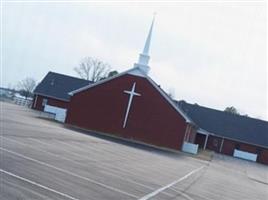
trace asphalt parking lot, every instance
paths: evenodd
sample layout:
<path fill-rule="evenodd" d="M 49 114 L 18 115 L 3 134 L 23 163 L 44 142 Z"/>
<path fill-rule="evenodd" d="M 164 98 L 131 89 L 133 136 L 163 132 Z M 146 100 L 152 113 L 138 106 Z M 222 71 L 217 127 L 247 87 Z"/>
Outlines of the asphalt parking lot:
<path fill-rule="evenodd" d="M 216 200 L 221 199 L 226 200 L 235 199 L 268 200 L 268 166 L 263 165 L 216 154 L 211 162 L 190 157 L 182 153 L 171 153 L 144 146 L 130 144 L 119 140 L 102 137 L 92 134 L 86 134 L 66 127 L 58 123 L 39 118 L 37 113 L 23 107 L 1 102 L 1 110 L 0 161 L 0 199 L 7 200 L 53 199 L 92 200 L 115 200 L 140 199 L 177 200 L 181 199 L 194 200 Z"/>

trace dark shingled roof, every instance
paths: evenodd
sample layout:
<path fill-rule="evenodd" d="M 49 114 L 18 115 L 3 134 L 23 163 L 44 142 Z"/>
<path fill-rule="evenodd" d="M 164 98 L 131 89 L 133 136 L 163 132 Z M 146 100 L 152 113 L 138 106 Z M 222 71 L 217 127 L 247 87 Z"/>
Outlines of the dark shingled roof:
<path fill-rule="evenodd" d="M 178 106 L 189 116 L 198 127 L 222 137 L 231 138 L 235 140 L 238 140 L 242 142 L 253 144 L 260 146 L 268 147 L 268 122 L 266 121 L 238 115 L 205 107 L 194 104 L 190 104 L 183 101 L 175 101 Z"/>
<path fill-rule="evenodd" d="M 66 100 L 64 101 L 69 101 L 70 96 L 67 94 L 70 92 L 77 89 L 85 86 L 92 83 L 93 82 L 82 79 L 69 76 L 53 72 L 49 72 L 44 78 L 38 85 L 35 89 L 34 92 L 36 94 L 45 95 L 43 96 L 53 97 L 57 99 Z"/>

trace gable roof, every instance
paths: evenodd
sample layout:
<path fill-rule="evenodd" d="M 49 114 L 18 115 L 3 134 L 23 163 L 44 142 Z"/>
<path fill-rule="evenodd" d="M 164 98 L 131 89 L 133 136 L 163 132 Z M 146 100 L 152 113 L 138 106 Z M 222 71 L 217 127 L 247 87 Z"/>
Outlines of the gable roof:
<path fill-rule="evenodd" d="M 74 90 L 88 85 L 92 83 L 91 81 L 86 80 L 69 76 L 53 72 L 48 72 L 48 73 L 43 79 L 37 86 L 34 91 L 34 94 L 37 94 L 61 100 L 68 101 L 69 101 L 69 92 Z"/>
<path fill-rule="evenodd" d="M 149 81 L 152 85 L 165 99 L 186 121 L 188 123 L 193 123 L 191 119 L 182 111 L 180 107 L 177 107 L 175 103 L 173 101 L 152 79 L 141 70 L 137 67 L 135 67 L 128 70 L 111 77 L 107 78 L 92 84 L 83 87 L 70 92 L 69 91 L 69 95 L 73 95 L 75 94 L 83 91 L 96 86 L 107 82 L 122 76 L 126 74 L 128 74 L 145 78 Z"/>
<path fill-rule="evenodd" d="M 266 121 L 230 113 L 209 108 L 197 105 L 198 104 L 190 104 L 183 101 L 175 101 L 178 107 L 180 107 L 196 124 L 199 128 L 204 130 L 208 132 L 222 137 L 229 138 L 250 144 L 254 144 L 259 146 L 268 147 L 268 122 Z"/>

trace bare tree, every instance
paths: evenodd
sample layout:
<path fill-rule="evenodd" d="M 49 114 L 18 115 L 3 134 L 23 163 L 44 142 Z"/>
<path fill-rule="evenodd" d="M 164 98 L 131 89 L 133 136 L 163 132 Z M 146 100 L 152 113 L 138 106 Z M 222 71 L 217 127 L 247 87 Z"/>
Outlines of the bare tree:
<path fill-rule="evenodd" d="M 26 77 L 28 78 L 26 78 L 22 80 L 18 83 L 18 89 L 19 89 L 22 96 L 25 96 L 26 100 L 29 96 L 32 96 L 32 93 L 36 85 L 36 81 L 32 78 Z"/>
<path fill-rule="evenodd" d="M 75 67 L 74 70 L 81 78 L 95 82 L 107 77 L 107 76 L 110 71 L 110 65 L 99 60 L 95 58 L 89 57 L 84 57 L 86 58 L 82 59 L 78 67 Z"/>

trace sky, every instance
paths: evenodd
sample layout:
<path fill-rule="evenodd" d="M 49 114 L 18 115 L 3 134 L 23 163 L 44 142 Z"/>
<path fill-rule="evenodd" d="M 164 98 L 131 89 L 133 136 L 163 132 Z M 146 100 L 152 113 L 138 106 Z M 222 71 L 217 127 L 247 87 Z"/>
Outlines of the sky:
<path fill-rule="evenodd" d="M 3 2 L 2 15 L 2 76 L 1 85 L 15 87 L 19 81 L 29 76 L 40 82 L 49 70 L 73 76 L 78 76 L 72 68 L 77 67 L 82 58 L 89 56 L 97 58 L 111 65 L 113 69 L 121 72 L 132 68 L 143 48 L 152 19 L 153 13 L 157 13 L 152 37 L 150 53 L 150 71 L 149 76 L 159 84 L 165 90 L 172 93 L 177 99 L 221 110 L 229 106 L 235 106 L 240 113 L 261 119 L 268 120 L 267 100 L 267 31 L 266 6 L 264 1 L 226 1 L 222 0 L 194 1 L 178 1 L 152 2 L 148 1 L 124 2 L 117 1 L 95 2 L 30 2 L 26 3 L 18 2 Z"/>

